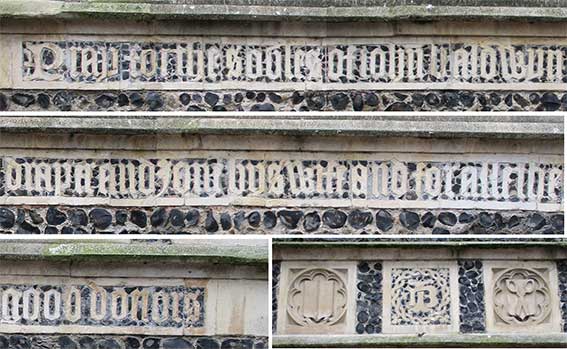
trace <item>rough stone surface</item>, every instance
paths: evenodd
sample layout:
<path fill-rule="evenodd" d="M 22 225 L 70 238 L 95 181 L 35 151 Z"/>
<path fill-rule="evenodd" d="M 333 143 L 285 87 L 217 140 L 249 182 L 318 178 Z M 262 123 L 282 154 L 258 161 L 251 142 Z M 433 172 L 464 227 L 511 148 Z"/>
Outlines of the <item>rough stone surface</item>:
<path fill-rule="evenodd" d="M 558 282 L 559 288 L 559 299 L 561 308 L 562 320 L 562 325 L 563 332 L 567 332 L 567 260 L 561 260 L 557 262 L 559 284 Z"/>
<path fill-rule="evenodd" d="M 382 269 L 382 263 L 374 261 L 362 261 L 358 263 L 357 278 L 357 296 L 356 319 L 356 332 L 359 334 L 373 334 L 382 332 L 382 300 L 383 296 L 382 285 L 383 278 Z"/>
<path fill-rule="evenodd" d="M 445 210 L 345 209 L 286 209 L 206 207 L 189 208 L 177 207 L 145 208 L 111 208 L 54 206 L 48 207 L 21 208 L 10 206 L 0 207 L 0 233 L 8 234 L 13 233 L 93 234 L 104 233 L 127 234 L 205 234 L 209 233 L 280 234 L 431 234 L 447 235 L 488 234 L 528 234 L 555 235 L 564 233 L 564 216 L 560 213 L 534 213 L 522 211 L 503 211 L 455 210 L 450 212 Z"/>
<path fill-rule="evenodd" d="M 460 333 L 480 333 L 486 331 L 485 310 L 485 304 L 483 275 L 482 264 L 481 260 L 458 260 L 459 270 L 459 285 Z"/>
<path fill-rule="evenodd" d="M 276 334 L 277 330 L 277 322 L 278 300 L 278 293 L 280 280 L 281 268 L 281 261 L 273 261 L 272 266 L 272 333 Z"/>
<path fill-rule="evenodd" d="M 182 91 L 60 91 L 56 90 L 48 91 L 33 90 L 21 92 L 14 90 L 0 90 L 0 108 L 11 111 L 131 111 L 313 111 L 556 111 L 567 110 L 567 95 L 563 92 L 537 92 L 481 91 L 472 92 L 436 91 L 425 93 L 421 91 L 359 91 L 355 93 L 297 91 L 293 92 L 267 91 L 259 93 L 267 93 L 272 97 L 259 104 L 256 91 L 227 91 L 217 92 L 197 91 L 189 93 Z"/>

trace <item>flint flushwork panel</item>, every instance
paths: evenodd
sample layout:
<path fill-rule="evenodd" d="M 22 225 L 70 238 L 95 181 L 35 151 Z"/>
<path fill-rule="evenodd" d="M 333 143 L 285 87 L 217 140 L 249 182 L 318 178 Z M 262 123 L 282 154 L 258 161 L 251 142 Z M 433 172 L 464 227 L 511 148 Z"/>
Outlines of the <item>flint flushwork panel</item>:
<path fill-rule="evenodd" d="M 131 158 L 127 157 L 99 158 L 72 158 L 3 156 L 0 170 L 0 204 L 48 204 L 54 202 L 75 205 L 149 206 L 184 205 L 242 205 L 343 207 L 352 206 L 379 207 L 440 208 L 536 209 L 542 211 L 560 211 L 563 189 L 563 166 L 561 157 L 554 156 L 526 158 L 516 161 L 504 157 L 491 159 L 469 156 L 466 160 L 454 161 L 443 155 L 432 155 L 423 161 L 421 155 L 375 156 L 351 154 L 325 158 L 315 154 L 229 154 L 204 153 L 197 157 L 179 158 Z"/>
<path fill-rule="evenodd" d="M 43 330 L 47 328 L 51 331 L 62 331 L 66 328 L 72 327 L 81 328 L 85 331 L 106 327 L 109 331 L 117 327 L 127 329 L 153 327 L 159 333 L 159 329 L 176 328 L 181 329 L 203 327 L 205 312 L 205 288 L 201 287 L 190 288 L 178 286 L 170 287 L 100 286 L 93 283 L 82 285 L 28 285 L 18 284 L 0 286 L 0 326 L 4 331 Z"/>
<path fill-rule="evenodd" d="M 557 88 L 564 82 L 567 75 L 567 46 L 554 42 L 504 42 L 487 39 L 482 43 L 472 40 L 457 41 L 444 39 L 424 38 L 419 40 L 397 39 L 365 39 L 357 43 L 349 43 L 336 39 L 320 41 L 308 39 L 268 39 L 240 38 L 216 40 L 197 37 L 189 37 L 168 42 L 83 40 L 55 41 L 49 40 L 41 41 L 23 40 L 20 47 L 21 66 L 15 76 L 19 77 L 19 85 L 34 88 L 82 87 L 106 89 L 116 87 L 138 88 L 161 82 L 163 88 L 200 88 L 204 85 L 211 89 L 223 89 L 246 85 L 269 88 L 294 89 L 315 86 L 319 89 L 360 88 L 371 85 L 375 88 L 414 88 L 418 85 L 434 88 L 502 88 L 519 83 L 532 88 Z"/>
<path fill-rule="evenodd" d="M 363 334 L 382 333 L 382 309 L 383 295 L 382 284 L 383 280 L 382 263 L 374 261 L 365 262 L 358 263 L 357 286 L 357 314 L 356 333 Z"/>

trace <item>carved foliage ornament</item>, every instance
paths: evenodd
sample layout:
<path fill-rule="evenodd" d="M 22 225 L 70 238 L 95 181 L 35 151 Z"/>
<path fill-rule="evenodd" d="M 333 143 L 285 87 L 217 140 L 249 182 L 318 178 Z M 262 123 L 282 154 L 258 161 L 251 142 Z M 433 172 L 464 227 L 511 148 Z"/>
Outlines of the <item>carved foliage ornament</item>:
<path fill-rule="evenodd" d="M 538 324 L 544 322 L 551 312 L 551 294 L 548 284 L 542 276 L 537 271 L 528 269 L 511 269 L 502 273 L 496 280 L 494 286 L 494 309 L 498 319 L 507 324 L 514 325 L 523 325 Z"/>
<path fill-rule="evenodd" d="M 331 270 L 325 269 L 309 269 L 298 274 L 290 285 L 288 296 L 288 305 L 287 312 L 297 325 L 304 326 L 330 326 L 335 324 L 341 320 L 346 312 L 347 308 L 347 293 L 346 282 L 339 274 Z"/>
<path fill-rule="evenodd" d="M 392 270 L 392 298 L 391 313 L 393 325 L 447 325 L 451 323 L 450 314 L 450 273 L 448 268 L 399 268 Z"/>

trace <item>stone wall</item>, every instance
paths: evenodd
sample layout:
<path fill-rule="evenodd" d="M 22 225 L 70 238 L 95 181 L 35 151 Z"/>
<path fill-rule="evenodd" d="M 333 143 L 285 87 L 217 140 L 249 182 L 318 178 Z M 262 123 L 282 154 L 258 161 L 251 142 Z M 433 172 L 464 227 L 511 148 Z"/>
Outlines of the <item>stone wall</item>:
<path fill-rule="evenodd" d="M 347 346 L 354 343 L 390 344 L 388 336 L 405 335 L 406 344 L 424 345 L 420 341 L 434 341 L 442 335 L 447 337 L 460 336 L 461 343 L 484 343 L 491 336 L 495 336 L 493 345 L 500 341 L 520 344 L 531 334 L 533 343 L 545 343 L 550 335 L 557 345 L 567 342 L 563 324 L 567 318 L 564 308 L 564 281 L 565 249 L 557 245 L 514 247 L 495 249 L 489 246 L 445 243 L 433 244 L 419 248 L 415 242 L 406 246 L 371 241 L 360 242 L 304 241 L 303 249 L 290 240 L 275 244 L 274 259 L 278 261 L 277 288 L 274 293 L 277 303 L 277 326 L 274 342 L 277 347 L 291 344 Z M 498 335 L 506 334 L 515 337 L 497 339 Z M 336 338 L 325 338 L 320 334 L 333 334 Z"/>

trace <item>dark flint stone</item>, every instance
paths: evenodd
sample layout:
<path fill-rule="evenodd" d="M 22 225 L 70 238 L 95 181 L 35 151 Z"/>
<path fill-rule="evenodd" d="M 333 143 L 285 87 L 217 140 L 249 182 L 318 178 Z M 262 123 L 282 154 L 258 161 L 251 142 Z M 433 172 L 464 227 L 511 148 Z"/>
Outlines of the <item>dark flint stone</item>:
<path fill-rule="evenodd" d="M 195 349 L 218 349 L 220 348 L 220 344 L 215 340 L 211 338 L 198 338 L 195 344 Z"/>
<path fill-rule="evenodd" d="M 56 209 L 57 208 L 49 207 L 47 211 L 46 217 L 48 224 L 53 225 L 59 225 L 65 222 L 67 218 L 67 216 L 62 212 Z"/>
<path fill-rule="evenodd" d="M 62 111 L 70 111 L 72 107 L 73 96 L 68 92 L 67 91 L 63 91 L 55 94 L 53 98 L 53 103 Z"/>
<path fill-rule="evenodd" d="M 318 213 L 316 212 L 312 212 L 305 215 L 305 216 L 303 224 L 305 230 L 308 232 L 317 231 L 315 230 L 319 229 L 321 223 L 321 219 Z"/>
<path fill-rule="evenodd" d="M 535 213 L 530 216 L 526 224 L 527 227 L 533 230 L 538 230 L 544 227 L 546 223 L 546 221 L 544 217 L 539 214 Z"/>
<path fill-rule="evenodd" d="M 266 94 L 263 92 L 259 92 L 258 94 L 257 92 L 256 101 L 259 102 L 264 102 L 266 98 Z"/>
<path fill-rule="evenodd" d="M 378 106 L 379 102 L 379 100 L 376 94 L 372 93 L 370 93 L 366 95 L 366 104 L 373 107 L 376 106 Z"/>
<path fill-rule="evenodd" d="M 41 94 L 38 94 L 37 101 L 39 105 L 42 109 L 48 109 L 50 104 L 50 98 L 47 94 L 43 93 L 39 93 Z"/>
<path fill-rule="evenodd" d="M 425 99 L 428 104 L 432 106 L 436 106 L 439 105 L 440 101 L 439 97 L 434 93 L 430 93 L 426 95 Z"/>
<path fill-rule="evenodd" d="M 565 231 L 564 230 L 564 215 L 558 214 L 557 215 L 553 215 L 551 218 L 551 223 L 553 228 L 558 231 L 561 232 Z"/>
<path fill-rule="evenodd" d="M 164 102 L 162 98 L 158 93 L 154 92 L 149 92 L 146 98 L 146 102 L 149 106 L 149 110 L 153 111 L 160 110 L 164 106 Z"/>
<path fill-rule="evenodd" d="M 144 228 L 147 226 L 147 216 L 146 212 L 139 210 L 133 210 L 130 215 L 130 219 L 132 223 L 133 223 L 139 227 Z"/>
<path fill-rule="evenodd" d="M 303 211 L 281 210 L 279 211 L 278 212 L 278 216 L 280 220 L 284 226 L 290 229 L 294 229 L 297 228 L 299 220 L 300 220 L 303 215 Z"/>
<path fill-rule="evenodd" d="M 333 109 L 339 111 L 345 110 L 349 103 L 349 98 L 346 94 L 342 93 L 339 93 L 335 94 L 330 98 Z"/>
<path fill-rule="evenodd" d="M 222 213 L 220 217 L 220 221 L 222 229 L 226 231 L 232 228 L 232 221 L 230 215 L 227 213 Z"/>
<path fill-rule="evenodd" d="M 347 214 L 339 210 L 333 209 L 332 210 L 328 210 L 323 213 L 323 223 L 329 227 L 333 229 L 341 228 L 345 225 L 347 218 Z"/>
<path fill-rule="evenodd" d="M 162 225 L 165 223 L 166 219 L 166 209 L 164 208 L 160 208 L 153 212 L 150 218 L 150 222 L 153 227 L 157 227 Z"/>
<path fill-rule="evenodd" d="M 191 100 L 190 95 L 186 93 L 182 93 L 179 97 L 180 102 L 185 106 L 189 104 Z"/>
<path fill-rule="evenodd" d="M 369 319 L 369 314 L 366 312 L 362 311 L 357 314 L 357 320 L 360 322 L 366 323 Z"/>
<path fill-rule="evenodd" d="M 59 336 L 58 342 L 60 349 L 78 349 L 78 347 L 77 343 L 76 343 L 68 337 L 66 336 L 61 336 L 60 338 Z"/>
<path fill-rule="evenodd" d="M 15 222 L 15 217 L 14 213 L 9 210 L 4 208 L 0 208 L 0 227 L 5 228 L 11 228 L 14 226 Z"/>
<path fill-rule="evenodd" d="M 31 341 L 25 336 L 18 335 L 14 335 L 10 337 L 10 345 L 14 347 L 14 349 L 31 349 Z"/>
<path fill-rule="evenodd" d="M 264 225 L 267 229 L 271 229 L 275 227 L 277 223 L 277 218 L 275 213 L 271 211 L 265 211 L 264 214 L 263 221 Z"/>
<path fill-rule="evenodd" d="M 354 95 L 352 99 L 353 101 L 353 110 L 356 111 L 362 111 L 364 107 L 364 103 L 362 95 L 359 93 L 358 93 Z"/>
<path fill-rule="evenodd" d="M 169 222 L 170 222 L 172 226 L 179 227 L 184 227 L 185 225 L 185 216 L 183 212 L 181 210 L 177 209 L 172 209 L 169 213 Z"/>
<path fill-rule="evenodd" d="M 31 219 L 33 224 L 40 224 L 44 222 L 44 220 L 40 214 L 36 211 L 35 210 L 31 210 L 29 213 L 29 215 Z M 86 220 L 86 216 L 85 214 L 85 218 Z"/>
<path fill-rule="evenodd" d="M 422 216 L 421 221 L 423 226 L 427 228 L 433 228 L 435 224 L 437 219 L 435 215 L 430 212 L 427 212 Z"/>
<path fill-rule="evenodd" d="M 81 337 L 79 340 L 80 348 L 83 349 L 96 349 L 95 346 L 95 340 L 89 337 Z"/>
<path fill-rule="evenodd" d="M 401 102 L 395 102 L 386 108 L 385 111 L 413 111 L 413 108 L 409 105 L 407 103 Z"/>
<path fill-rule="evenodd" d="M 100 229 L 105 229 L 107 228 L 111 225 L 112 221 L 112 216 L 107 210 L 97 208 L 90 211 L 89 216 L 90 220 L 93 224 L 95 228 Z"/>
<path fill-rule="evenodd" d="M 432 234 L 437 235 L 446 235 L 450 234 L 449 230 L 443 228 L 437 227 L 433 229 Z"/>
<path fill-rule="evenodd" d="M 133 337 L 128 337 L 126 338 L 125 339 L 125 349 L 138 349 L 141 347 L 141 343 L 140 342 L 137 338 Z"/>
<path fill-rule="evenodd" d="M 200 215 L 199 211 L 196 209 L 192 209 L 190 210 L 189 210 L 185 217 L 185 219 L 187 222 L 187 226 L 192 227 L 192 226 L 196 226 L 199 223 Z"/>
<path fill-rule="evenodd" d="M 160 339 L 156 338 L 147 338 L 143 340 L 143 348 L 146 349 L 159 349 L 160 345 Z"/>
<path fill-rule="evenodd" d="M 241 103 L 243 101 L 244 95 L 243 97 L 242 93 L 236 93 L 234 99 L 235 102 L 237 103 Z"/>
<path fill-rule="evenodd" d="M 348 217 L 348 221 L 349 225 L 353 227 L 355 229 L 361 229 L 372 223 L 373 219 L 373 216 L 371 212 L 366 212 L 358 210 L 355 210 L 350 213 Z"/>
<path fill-rule="evenodd" d="M 370 269 L 370 267 L 368 263 L 364 262 L 358 264 L 358 271 L 362 273 L 367 273 Z"/>
<path fill-rule="evenodd" d="M 20 223 L 16 232 L 18 234 L 39 234 L 40 232 L 39 228 L 32 225 L 26 221 L 25 221 L 21 223 Z"/>
<path fill-rule="evenodd" d="M 123 93 L 120 93 L 117 100 L 118 102 L 118 106 L 121 107 L 126 106 L 130 103 L 127 95 Z"/>
<path fill-rule="evenodd" d="M 306 96 L 306 101 L 307 105 L 310 110 L 315 110 L 315 111 L 323 109 L 326 103 L 325 96 L 319 93 L 307 93 Z"/>
<path fill-rule="evenodd" d="M 0 335 L 0 349 L 8 349 L 9 347 L 9 343 L 8 338 L 4 337 L 5 336 Z"/>
<path fill-rule="evenodd" d="M 187 110 L 188 111 L 205 111 L 204 109 L 197 106 L 192 106 L 194 105 L 190 106 L 189 106 Z"/>
<path fill-rule="evenodd" d="M 220 105 L 215 105 L 217 106 L 212 107 L 212 111 L 226 111 L 226 108 L 224 106 Z"/>
<path fill-rule="evenodd" d="M 245 95 L 246 95 L 246 98 L 251 100 L 255 98 L 256 97 L 256 93 L 253 91 L 247 91 Z"/>
<path fill-rule="evenodd" d="M 163 340 L 162 344 L 162 348 L 165 349 L 194 349 L 193 345 L 189 342 L 181 338 L 168 338 Z"/>
<path fill-rule="evenodd" d="M 271 92 L 268 94 L 268 98 L 274 103 L 281 103 L 282 101 L 282 97 L 275 93 Z"/>
<path fill-rule="evenodd" d="M 17 93 L 12 96 L 12 101 L 16 104 L 24 107 L 28 107 L 32 104 L 35 103 L 35 97 L 32 95 L 20 93 Z"/>
<path fill-rule="evenodd" d="M 88 223 L 88 219 L 87 215 L 85 211 L 81 209 L 76 209 L 78 210 L 73 210 L 69 212 L 69 219 L 72 225 L 79 226 L 86 226 Z"/>
<path fill-rule="evenodd" d="M 204 223 L 205 230 L 208 232 L 214 232 L 218 231 L 219 227 L 218 224 L 211 211 L 209 211 L 208 213 L 207 211 L 207 216 Z"/>
<path fill-rule="evenodd" d="M 425 96 L 422 94 L 417 93 L 412 95 L 412 102 L 414 106 L 418 107 L 422 107 L 423 104 L 425 100 Z"/>
<path fill-rule="evenodd" d="M 116 340 L 112 339 L 106 339 L 99 341 L 97 344 L 97 349 L 122 349 L 121 346 Z"/>
<path fill-rule="evenodd" d="M 462 105 L 468 108 L 472 107 L 474 103 L 475 99 L 475 96 L 471 93 L 465 92 L 463 92 L 459 94 L 460 101 Z"/>
<path fill-rule="evenodd" d="M 207 92 L 205 95 L 205 102 L 212 107 L 216 105 L 218 103 L 219 97 L 219 96 L 213 93 Z"/>
<path fill-rule="evenodd" d="M 409 211 L 402 211 L 399 216 L 401 224 L 406 228 L 410 230 L 414 230 L 419 226 L 420 220 L 419 215 L 413 212 Z"/>
<path fill-rule="evenodd" d="M 520 225 L 521 221 L 520 218 L 514 215 L 513 216 L 512 215 L 508 221 L 508 228 L 513 228 L 519 225 Z"/>
<path fill-rule="evenodd" d="M 221 349 L 252 349 L 253 347 L 253 342 L 252 340 L 244 339 L 227 339 L 223 341 L 221 345 Z"/>
<path fill-rule="evenodd" d="M 555 111 L 559 109 L 561 105 L 561 103 L 559 99 L 555 94 L 550 92 L 547 92 L 542 95 L 541 99 L 541 103 L 547 111 Z"/>
<path fill-rule="evenodd" d="M 118 210 L 115 215 L 115 221 L 117 225 L 123 225 L 127 222 L 128 218 L 128 214 L 127 211 L 123 210 Z M 86 219 L 86 215 L 85 213 L 85 217 Z"/>
<path fill-rule="evenodd" d="M 438 217 L 440 222 L 448 226 L 454 226 L 457 222 L 457 218 L 455 214 L 451 212 L 441 212 Z"/>
<path fill-rule="evenodd" d="M 131 94 L 129 98 L 130 99 L 130 103 L 135 107 L 138 108 L 142 107 L 144 103 L 144 99 L 143 98 L 139 93 L 135 92 Z"/>
<path fill-rule="evenodd" d="M 292 103 L 295 105 L 299 104 L 306 98 L 298 92 L 296 91 L 294 91 L 291 97 Z"/>
<path fill-rule="evenodd" d="M 240 230 L 244 222 L 248 220 L 247 219 L 245 213 L 246 212 L 240 211 L 234 215 L 234 224 L 236 229 Z"/>
<path fill-rule="evenodd" d="M 8 108 L 7 99 L 5 95 L 0 93 L 0 111 L 6 111 Z"/>
<path fill-rule="evenodd" d="M 251 107 L 251 111 L 275 111 L 275 107 L 272 104 L 268 103 L 264 103 L 260 104 L 256 104 Z"/>
<path fill-rule="evenodd" d="M 459 215 L 459 223 L 469 223 L 473 221 L 474 221 L 474 216 L 468 213 L 464 212 Z"/>
<path fill-rule="evenodd" d="M 393 226 L 393 219 L 389 212 L 388 212 L 384 210 L 381 210 L 377 212 L 376 217 L 376 225 L 379 230 L 380 228 L 380 231 L 385 232 L 389 231 Z"/>
<path fill-rule="evenodd" d="M 116 96 L 105 94 L 101 95 L 95 99 L 95 102 L 99 107 L 104 108 L 109 108 L 114 104 L 116 100 Z"/>
<path fill-rule="evenodd" d="M 255 211 L 253 212 L 251 212 L 248 216 L 248 221 L 250 225 L 254 227 L 258 227 L 260 224 L 261 220 L 261 216 L 259 212 Z"/>
<path fill-rule="evenodd" d="M 485 212 L 481 212 L 479 215 L 479 221 L 481 225 L 482 226 L 486 228 L 487 228 L 493 225 L 494 221 L 492 217 L 489 213 Z"/>

